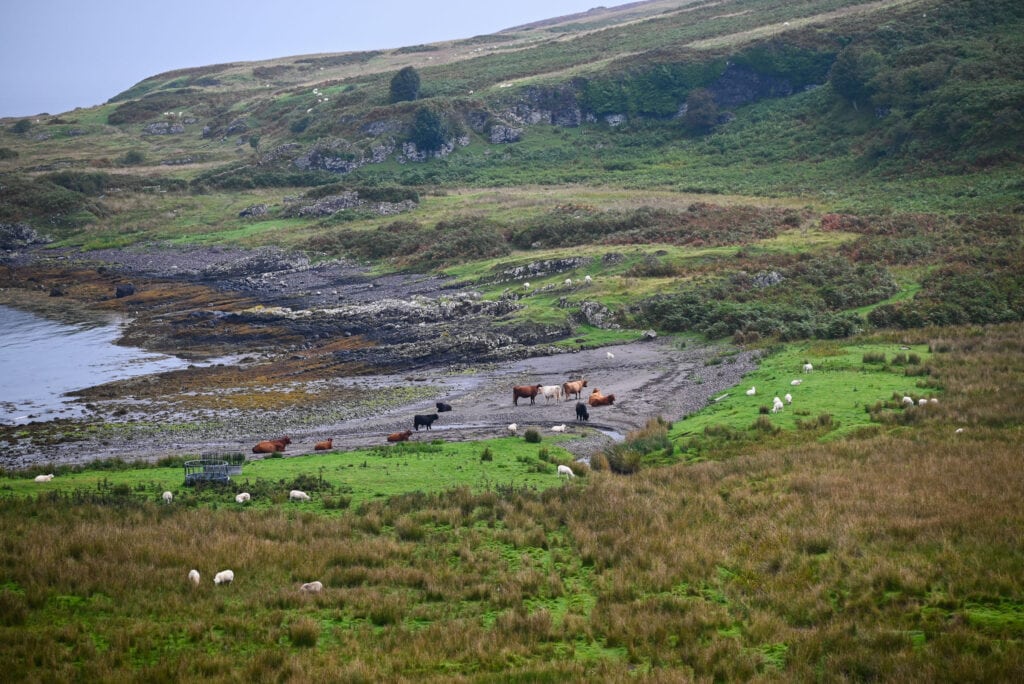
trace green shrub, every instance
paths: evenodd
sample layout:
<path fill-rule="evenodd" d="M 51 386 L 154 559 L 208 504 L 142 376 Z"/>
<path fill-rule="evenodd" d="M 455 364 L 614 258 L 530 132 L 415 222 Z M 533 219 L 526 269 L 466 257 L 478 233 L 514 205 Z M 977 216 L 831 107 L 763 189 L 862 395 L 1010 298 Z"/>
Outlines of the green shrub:
<path fill-rule="evenodd" d="M 542 439 L 540 433 L 536 429 L 532 428 L 528 428 L 524 434 L 524 441 L 531 443 L 540 443 Z"/>
<path fill-rule="evenodd" d="M 480 458 L 481 462 L 489 462 L 493 461 L 493 453 L 489 447 L 485 447 L 485 448 L 481 454 Z"/>
<path fill-rule="evenodd" d="M 299 618 L 291 623 L 288 629 L 289 639 L 293 646 L 298 647 L 311 648 L 316 646 L 320 633 L 320 629 L 319 625 L 315 620 L 308 618 Z"/>
<path fill-rule="evenodd" d="M 862 357 L 862 363 L 867 364 L 884 364 L 886 361 L 886 354 L 883 352 L 865 352 Z"/>

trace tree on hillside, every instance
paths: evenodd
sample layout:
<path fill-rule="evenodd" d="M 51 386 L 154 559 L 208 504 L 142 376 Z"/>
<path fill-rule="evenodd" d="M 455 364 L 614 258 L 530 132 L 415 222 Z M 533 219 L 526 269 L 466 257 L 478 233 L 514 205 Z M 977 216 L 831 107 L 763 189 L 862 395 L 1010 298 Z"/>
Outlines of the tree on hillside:
<path fill-rule="evenodd" d="M 829 77 L 833 90 L 838 94 L 852 103 L 856 107 L 858 103 L 867 103 L 875 89 L 872 81 L 882 64 L 882 57 L 873 50 L 849 46 L 839 53 L 830 71 Z"/>
<path fill-rule="evenodd" d="M 391 102 L 412 101 L 418 98 L 420 90 L 420 77 L 416 70 L 411 66 L 407 66 L 397 72 L 390 82 L 390 96 Z"/>
<path fill-rule="evenodd" d="M 448 127 L 443 117 L 436 111 L 428 107 L 420 107 L 417 111 L 414 119 L 410 136 L 410 141 L 414 143 L 418 150 L 426 152 L 439 150 L 451 135 Z"/>
<path fill-rule="evenodd" d="M 704 88 L 697 88 L 690 92 L 686 101 L 686 111 L 683 118 L 683 124 L 689 130 L 696 133 L 706 133 L 714 127 L 718 117 L 718 110 L 717 105 L 711 92 Z"/>

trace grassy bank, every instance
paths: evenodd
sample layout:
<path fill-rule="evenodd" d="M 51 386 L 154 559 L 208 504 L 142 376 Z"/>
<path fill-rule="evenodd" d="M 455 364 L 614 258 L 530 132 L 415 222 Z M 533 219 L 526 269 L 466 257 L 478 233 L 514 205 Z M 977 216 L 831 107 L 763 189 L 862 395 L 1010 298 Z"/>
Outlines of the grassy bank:
<path fill-rule="evenodd" d="M 629 478 L 596 471 L 570 485 L 529 487 L 529 474 L 518 476 L 516 488 L 465 486 L 393 496 L 384 484 L 372 484 L 347 507 L 324 508 L 341 490 L 299 505 L 270 497 L 246 508 L 218 500 L 157 503 L 158 469 L 138 475 L 144 491 L 112 492 L 84 486 L 63 492 L 14 493 L 35 483 L 10 481 L 0 501 L 2 587 L 0 591 L 0 654 L 14 679 L 106 680 L 368 680 L 485 681 L 493 679 L 779 679 L 940 681 L 1012 681 L 1024 666 L 1024 561 L 1019 553 L 1024 479 L 1020 465 L 1024 330 L 1017 326 L 928 330 L 920 342 L 932 351 L 926 363 L 942 402 L 912 419 L 881 420 L 874 429 L 832 440 L 752 441 L 725 460 L 642 470 Z M 439 473 L 429 488 L 479 465 L 481 444 L 460 459 L 451 444 L 439 452 L 394 452 L 371 467 L 369 455 L 271 459 L 246 466 L 246 478 L 263 466 L 268 483 L 296 476 L 272 469 L 296 466 L 314 482 L 321 476 L 352 484 L 364 458 L 377 476 L 432 462 Z M 855 362 L 852 351 L 829 355 L 818 352 L 802 386 Z M 505 439 L 490 443 L 496 465 L 519 466 Z M 810 346 L 774 356 L 786 369 L 814 351 Z M 237 577 L 231 586 L 213 586 L 212 574 L 230 566 Z M 321 595 L 302 595 L 297 587 L 315 578 L 326 585 Z M 204 577 L 194 588 L 185 575 L 194 566 Z M 517 442 L 535 456 L 540 445 Z M 55 487 L 77 475 L 55 477 Z"/>

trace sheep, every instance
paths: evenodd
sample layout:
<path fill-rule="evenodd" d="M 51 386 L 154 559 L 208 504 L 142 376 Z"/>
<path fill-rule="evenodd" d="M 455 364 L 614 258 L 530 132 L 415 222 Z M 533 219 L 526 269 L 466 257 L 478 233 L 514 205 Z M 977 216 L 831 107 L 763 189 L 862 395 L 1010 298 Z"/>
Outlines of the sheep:
<path fill-rule="evenodd" d="M 960 427 L 962 428 L 958 428 L 953 432 L 956 434 L 961 434 L 964 432 L 964 428 Z"/>
<path fill-rule="evenodd" d="M 813 370 L 813 365 L 810 363 L 806 363 L 804 364 L 803 365 L 803 372 L 807 373 L 808 372 L 812 372 Z"/>
<path fill-rule="evenodd" d="M 572 280 L 568 278 L 564 281 L 564 285 L 568 287 L 571 287 L 572 285 Z"/>
<path fill-rule="evenodd" d="M 294 501 L 311 501 L 310 496 L 306 493 L 300 490 L 291 490 L 289 493 L 289 500 Z"/>
<path fill-rule="evenodd" d="M 552 426 L 551 429 L 554 432 L 565 432 L 567 428 L 566 424 L 562 424 L 560 425 Z"/>
<path fill-rule="evenodd" d="M 236 495 L 235 499 L 236 503 L 242 504 L 251 501 L 251 494 L 247 492 L 243 492 Z"/>
<path fill-rule="evenodd" d="M 507 426 L 507 429 L 510 434 L 515 435 L 517 434 L 518 426 L 516 423 L 512 423 Z"/>
<path fill-rule="evenodd" d="M 39 475 L 34 478 L 34 482 L 41 483 L 48 482 L 54 478 L 54 474 L 50 473 L 52 474 Z"/>
<path fill-rule="evenodd" d="M 787 404 L 792 404 L 792 395 L 788 393 L 784 395 L 784 399 Z"/>
<path fill-rule="evenodd" d="M 315 581 L 302 584 L 300 588 L 300 592 L 305 593 L 321 593 L 323 589 L 323 584 L 319 581 Z"/>
<path fill-rule="evenodd" d="M 234 574 L 232 570 L 228 569 L 219 572 L 215 575 L 214 580 L 215 585 L 228 584 L 232 583 L 234 579 Z"/>
<path fill-rule="evenodd" d="M 784 405 L 781 399 L 777 396 L 773 398 L 773 406 L 771 410 L 772 413 L 776 413 L 780 412 L 784 409 Z"/>
<path fill-rule="evenodd" d="M 922 398 L 918 400 L 918 405 L 923 407 L 924 406 L 928 405 L 928 401 L 926 398 Z"/>
<path fill-rule="evenodd" d="M 585 283 L 587 284 L 591 284 L 592 282 L 592 278 L 590 275 L 586 275 L 584 278 Z"/>
<path fill-rule="evenodd" d="M 557 468 L 557 476 L 560 477 L 564 475 L 568 478 L 574 478 L 575 474 L 569 466 L 565 465 L 559 465 Z"/>
<path fill-rule="evenodd" d="M 200 573 L 195 569 L 191 569 L 188 574 L 188 579 L 197 587 L 200 583 Z"/>
<path fill-rule="evenodd" d="M 802 384 L 802 379 L 795 379 L 790 382 L 791 386 L 798 386 Z"/>
<path fill-rule="evenodd" d="M 755 396 L 756 394 L 756 386 L 752 386 L 750 389 L 746 390 L 745 394 L 748 396 Z"/>
<path fill-rule="evenodd" d="M 939 402 L 937 398 L 933 397 L 929 399 L 929 403 L 932 404 L 937 405 Z"/>
<path fill-rule="evenodd" d="M 523 284 L 523 288 L 526 289 L 530 289 L 530 282 L 524 282 Z"/>
<path fill-rule="evenodd" d="M 913 406 L 914 402 L 912 398 L 908 396 L 903 396 L 902 401 L 903 405 Z"/>
<path fill-rule="evenodd" d="M 609 359 L 614 359 L 615 357 L 613 353 L 611 352 L 606 352 L 606 358 Z"/>
<path fill-rule="evenodd" d="M 173 493 L 170 491 L 165 491 L 161 494 L 164 504 L 170 504 L 173 499 Z"/>

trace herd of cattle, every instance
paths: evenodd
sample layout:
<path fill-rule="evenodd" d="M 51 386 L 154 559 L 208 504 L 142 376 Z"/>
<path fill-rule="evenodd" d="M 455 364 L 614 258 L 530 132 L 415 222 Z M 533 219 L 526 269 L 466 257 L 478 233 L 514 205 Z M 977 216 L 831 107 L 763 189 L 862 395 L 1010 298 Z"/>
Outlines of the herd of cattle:
<path fill-rule="evenodd" d="M 529 399 L 531 405 L 535 404 L 538 395 L 544 396 L 546 404 L 552 400 L 560 402 L 575 398 L 577 402 L 575 408 L 577 422 L 589 421 L 589 407 L 609 406 L 614 404 L 615 394 L 604 395 L 598 388 L 593 388 L 585 403 L 582 399 L 582 390 L 589 385 L 585 378 L 557 385 L 521 385 L 512 387 L 513 405 L 518 406 L 519 399 Z M 387 435 L 386 441 L 392 443 L 407 441 L 412 435 L 414 431 L 418 432 L 421 427 L 431 430 L 440 413 L 452 411 L 452 405 L 438 401 L 436 405 L 436 413 L 414 415 L 412 429 Z M 256 454 L 283 453 L 292 440 L 285 436 L 279 439 L 259 441 L 251 451 Z M 329 439 L 315 444 L 316 451 L 333 449 L 333 440 Z"/>

